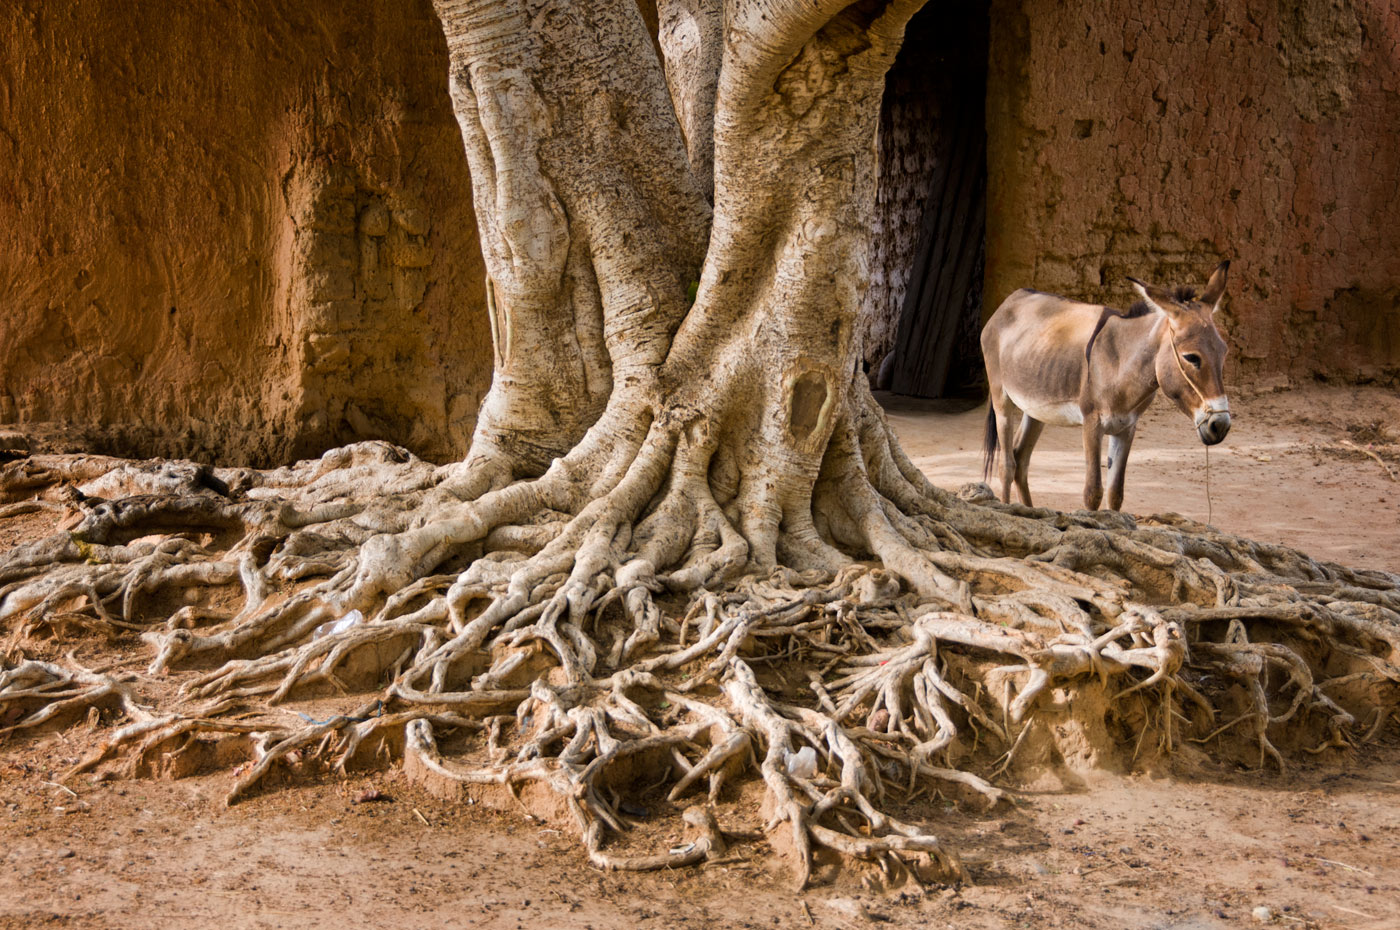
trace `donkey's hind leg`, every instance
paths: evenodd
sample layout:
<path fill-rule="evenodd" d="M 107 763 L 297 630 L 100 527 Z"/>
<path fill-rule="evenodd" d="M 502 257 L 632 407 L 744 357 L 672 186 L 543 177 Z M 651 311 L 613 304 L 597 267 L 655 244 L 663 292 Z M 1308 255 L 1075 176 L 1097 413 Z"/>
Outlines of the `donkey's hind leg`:
<path fill-rule="evenodd" d="M 1023 414 L 1014 449 L 1014 480 L 1022 503 L 1027 506 L 1033 506 L 1028 483 L 1028 465 L 1033 449 L 1041 434 L 1045 424 L 1027 414 Z"/>
<path fill-rule="evenodd" d="M 995 421 L 999 441 L 1001 486 L 1000 491 L 1000 498 L 1003 503 L 1009 503 L 1012 483 L 1016 473 L 1016 463 L 1015 452 L 1017 436 L 1013 426 L 1019 410 L 1006 394 L 995 387 L 992 393 L 991 404 L 995 414 Z"/>

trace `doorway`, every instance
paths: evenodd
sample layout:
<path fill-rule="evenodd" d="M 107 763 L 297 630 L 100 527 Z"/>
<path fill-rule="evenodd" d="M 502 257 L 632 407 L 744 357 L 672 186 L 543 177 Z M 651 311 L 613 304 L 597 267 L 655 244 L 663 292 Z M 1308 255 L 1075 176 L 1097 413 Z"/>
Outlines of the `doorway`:
<path fill-rule="evenodd" d="M 881 119 L 880 220 L 875 251 L 872 263 L 885 262 L 887 314 L 894 315 L 892 358 L 886 361 L 883 380 L 894 393 L 932 398 L 984 396 L 985 380 L 978 338 L 982 322 L 986 229 L 986 79 L 988 67 L 989 13 L 987 0 L 946 0 L 926 7 L 911 20 L 901 52 L 888 75 Z"/>

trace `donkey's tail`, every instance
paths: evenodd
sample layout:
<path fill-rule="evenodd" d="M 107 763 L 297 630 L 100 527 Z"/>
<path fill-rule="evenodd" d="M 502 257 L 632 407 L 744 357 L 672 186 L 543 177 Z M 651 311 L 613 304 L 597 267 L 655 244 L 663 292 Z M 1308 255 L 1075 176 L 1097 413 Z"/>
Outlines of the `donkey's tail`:
<path fill-rule="evenodd" d="M 999 445 L 999 441 L 995 411 L 995 406 L 989 401 L 984 441 L 984 481 L 989 479 L 996 458 Z"/>

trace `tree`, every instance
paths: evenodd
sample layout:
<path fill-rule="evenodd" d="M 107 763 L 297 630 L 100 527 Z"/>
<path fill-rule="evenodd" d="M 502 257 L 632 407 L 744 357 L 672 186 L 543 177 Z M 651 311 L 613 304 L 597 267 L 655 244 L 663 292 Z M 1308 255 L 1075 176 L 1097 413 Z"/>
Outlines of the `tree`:
<path fill-rule="evenodd" d="M 229 801 L 301 753 L 348 765 L 401 740 L 409 769 L 426 778 L 476 787 L 537 785 L 569 811 L 595 865 L 648 869 L 699 862 L 724 848 L 713 810 L 698 804 L 684 813 L 696 841 L 661 853 L 617 852 L 627 825 L 619 797 L 641 773 L 663 772 L 678 803 L 706 784 L 711 801 L 756 760 L 771 833 L 787 840 L 804 884 L 817 846 L 921 876 L 962 872 L 928 827 L 891 816 L 889 800 L 932 783 L 997 801 L 1004 793 L 971 768 L 999 771 L 1056 737 L 1040 719 L 1076 720 L 1101 740 L 1161 755 L 1190 738 L 1229 758 L 1242 724 L 1252 753 L 1285 764 L 1274 744 L 1345 748 L 1388 719 L 1400 653 L 1400 577 L 1332 565 L 1176 518 L 1029 509 L 934 489 L 903 454 L 858 368 L 854 337 L 874 195 L 874 143 L 885 73 L 921 0 L 660 0 L 656 45 L 633 0 L 436 0 L 451 52 L 451 90 L 472 173 L 495 337 L 495 377 L 467 460 L 438 469 L 384 443 L 361 443 L 276 471 L 38 456 L 6 466 L 2 486 L 17 500 L 0 513 L 78 509 L 78 525 L 12 551 L 0 569 L 0 616 L 21 638 L 74 621 L 114 631 L 139 629 L 155 653 L 149 673 L 179 672 L 180 694 L 155 712 L 140 705 L 121 677 L 28 658 L 0 674 L 0 707 L 15 718 L 0 734 L 37 726 L 106 701 L 131 718 L 73 773 L 122 757 L 133 772 L 161 766 L 162 751 L 215 737 L 262 741 Z M 287 729 L 231 719 L 239 702 L 303 699 L 333 688 L 367 696 L 355 711 Z M 185 587 L 238 592 L 236 610 L 220 611 L 216 598 L 160 613 L 160 592 Z M 208 538 L 146 536 L 159 527 L 204 531 Z"/>

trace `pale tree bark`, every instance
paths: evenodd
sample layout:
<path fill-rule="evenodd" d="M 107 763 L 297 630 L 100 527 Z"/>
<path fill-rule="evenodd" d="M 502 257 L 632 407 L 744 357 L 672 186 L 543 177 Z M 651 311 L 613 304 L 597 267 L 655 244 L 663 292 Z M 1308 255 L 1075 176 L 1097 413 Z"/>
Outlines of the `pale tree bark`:
<path fill-rule="evenodd" d="M 78 511 L 76 526 L 12 551 L 0 571 L 0 618 L 18 642 L 64 625 L 142 631 L 153 652 L 148 672 L 177 676 L 180 694 L 155 712 L 137 704 L 121 678 L 33 659 L 0 673 L 1 734 L 36 728 L 105 701 L 129 719 L 75 772 L 113 763 L 144 773 L 178 740 L 257 741 L 256 760 L 232 786 L 233 801 L 276 767 L 317 755 L 342 768 L 399 752 L 415 777 L 483 796 L 534 785 L 568 812 L 596 866 L 641 869 L 693 864 L 724 854 L 725 836 L 711 805 L 695 804 L 682 817 L 693 841 L 658 852 L 630 849 L 624 796 L 666 781 L 665 805 L 760 791 L 768 833 L 790 850 L 799 884 L 809 880 L 816 846 L 874 863 L 889 880 L 966 874 L 935 836 L 932 810 L 912 823 L 889 815 L 889 801 L 936 787 L 999 803 L 1022 758 L 1049 756 L 1067 721 L 1122 765 L 1163 758 L 1188 738 L 1225 757 L 1284 763 L 1284 751 L 1345 749 L 1380 729 L 1396 703 L 1400 658 L 1400 577 L 1332 565 L 1176 518 L 1054 512 L 993 503 L 984 486 L 959 497 L 932 487 L 904 455 L 859 373 L 854 342 L 874 203 L 875 135 L 884 78 L 919 2 L 663 0 L 659 61 L 633 0 L 437 0 L 451 55 L 453 99 L 471 166 L 496 331 L 496 377 L 467 461 L 437 469 L 383 443 L 363 443 L 272 472 L 79 458 L 34 459 L 4 467 L 5 515 Z M 340 714 L 295 727 L 228 716 L 241 703 L 301 700 L 331 691 L 360 696 Z M 236 610 L 198 602 L 167 616 L 142 607 L 165 588 L 236 589 Z M 142 532 L 169 525 L 204 528 L 208 542 Z"/>
<path fill-rule="evenodd" d="M 723 6 L 721 0 L 658 0 L 659 31 L 658 42 L 663 53 L 663 63 L 677 121 L 685 138 L 692 172 L 709 198 L 713 200 L 713 139 L 714 109 L 723 45 Z"/>
<path fill-rule="evenodd" d="M 650 376 L 687 306 L 687 285 L 697 277 L 709 224 L 709 205 L 689 166 L 664 82 L 635 4 L 561 4 L 553 9 L 528 9 L 526 4 L 439 3 L 449 47 L 451 91 L 471 169 L 480 236 L 491 284 L 495 374 L 468 462 L 467 497 L 479 492 L 484 459 L 494 458 L 500 482 L 539 471 L 576 444 L 601 413 L 616 381 Z"/>

